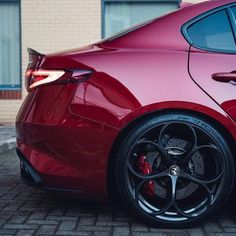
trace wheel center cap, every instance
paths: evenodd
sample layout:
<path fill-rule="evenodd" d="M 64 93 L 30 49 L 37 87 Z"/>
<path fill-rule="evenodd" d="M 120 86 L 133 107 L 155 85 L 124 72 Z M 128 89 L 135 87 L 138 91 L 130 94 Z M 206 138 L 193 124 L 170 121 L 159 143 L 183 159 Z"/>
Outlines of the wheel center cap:
<path fill-rule="evenodd" d="M 175 165 L 174 165 L 172 166 L 171 166 L 169 170 L 170 174 L 171 175 L 172 175 L 176 176 L 180 174 L 180 170 L 179 166 Z"/>

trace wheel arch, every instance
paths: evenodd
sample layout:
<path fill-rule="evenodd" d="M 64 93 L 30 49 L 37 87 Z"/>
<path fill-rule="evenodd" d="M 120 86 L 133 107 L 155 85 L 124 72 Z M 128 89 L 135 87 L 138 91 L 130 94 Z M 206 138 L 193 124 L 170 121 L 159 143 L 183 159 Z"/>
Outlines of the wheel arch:
<path fill-rule="evenodd" d="M 219 121 L 208 114 L 204 114 L 204 113 L 198 111 L 179 108 L 174 108 L 168 109 L 169 108 L 165 109 L 157 110 L 141 115 L 127 123 L 121 130 L 113 143 L 109 156 L 107 168 L 107 186 L 108 196 L 111 201 L 115 201 L 115 202 L 119 201 L 119 199 L 115 179 L 114 173 L 115 167 L 116 154 L 121 143 L 123 139 L 129 132 L 132 128 L 142 122 L 146 119 L 149 119 L 153 117 L 158 115 L 162 115 L 173 112 L 176 113 L 181 113 L 187 115 L 193 115 L 205 120 L 206 121 L 213 125 L 222 135 L 225 138 L 231 149 L 232 153 L 236 161 L 236 149 L 235 140 L 233 136 L 227 128 Z"/>

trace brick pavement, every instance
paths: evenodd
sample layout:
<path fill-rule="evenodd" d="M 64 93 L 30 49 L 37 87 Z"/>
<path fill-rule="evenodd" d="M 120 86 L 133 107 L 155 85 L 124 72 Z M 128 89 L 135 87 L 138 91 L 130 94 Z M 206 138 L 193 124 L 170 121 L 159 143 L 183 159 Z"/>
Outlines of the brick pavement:
<path fill-rule="evenodd" d="M 124 210 L 122 206 L 114 206 L 110 204 L 92 203 L 85 203 L 77 200 L 63 199 L 40 190 L 33 189 L 23 184 L 20 178 L 19 171 L 18 161 L 14 151 L 10 151 L 4 154 L 0 154 L 0 235 L 20 235 L 24 236 L 31 235 L 68 235 L 91 236 L 186 236 L 224 236 L 222 235 L 231 236 L 236 235 L 236 215 L 227 213 L 220 212 L 203 224 L 197 228 L 177 230 L 171 229 L 161 229 L 149 227 L 131 216 Z"/>

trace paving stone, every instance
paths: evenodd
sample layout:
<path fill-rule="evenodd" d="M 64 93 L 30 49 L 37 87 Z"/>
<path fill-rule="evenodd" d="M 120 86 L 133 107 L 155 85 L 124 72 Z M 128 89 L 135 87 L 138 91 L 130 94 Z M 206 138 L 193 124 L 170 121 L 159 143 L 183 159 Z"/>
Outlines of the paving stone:
<path fill-rule="evenodd" d="M 92 232 L 101 231 L 107 231 L 111 232 L 112 231 L 112 227 L 108 226 L 82 226 L 78 225 L 77 230 L 80 231 L 94 231 Z"/>
<path fill-rule="evenodd" d="M 37 212 L 33 212 L 29 218 L 29 219 L 40 220 L 45 219 L 46 215 L 47 217 L 47 212 L 41 211 L 40 212 L 36 211 Z"/>
<path fill-rule="evenodd" d="M 208 233 L 207 236 L 235 236 L 236 234 L 234 233 Z"/>
<path fill-rule="evenodd" d="M 8 223 L 24 223 L 28 217 L 28 215 L 13 215 L 8 221 Z"/>
<path fill-rule="evenodd" d="M 132 222 L 135 220 L 133 218 L 129 217 L 118 217 L 120 216 L 116 217 L 118 216 L 114 217 L 114 221 L 123 222 Z"/>
<path fill-rule="evenodd" d="M 91 236 L 94 234 L 91 232 L 85 232 L 79 231 L 81 232 L 75 231 L 58 231 L 57 230 L 56 235 L 68 236 L 72 235 L 73 236 L 73 235 L 78 236 Z M 101 236 L 103 236 L 102 233 Z M 100 236 L 100 234 L 98 235 Z"/>
<path fill-rule="evenodd" d="M 149 230 L 152 232 L 162 232 L 173 233 L 177 233 L 175 234 L 179 233 L 183 233 L 187 232 L 187 229 L 175 229 L 169 228 L 171 229 L 166 229 L 155 227 L 157 228 L 149 227 Z"/>
<path fill-rule="evenodd" d="M 63 216 L 47 216 L 46 219 L 49 220 L 58 220 L 67 221 L 65 220 L 72 221 L 76 221 L 80 218 L 79 217 L 75 217 Z"/>
<path fill-rule="evenodd" d="M 38 227 L 38 225 L 24 224 L 5 224 L 3 227 L 3 229 L 37 229 Z"/>
<path fill-rule="evenodd" d="M 113 236 L 129 236 L 130 234 L 130 228 L 128 227 L 114 227 L 113 234 Z"/>
<path fill-rule="evenodd" d="M 107 222 L 105 221 L 111 221 L 112 219 L 112 215 L 110 214 L 104 214 L 102 213 L 98 215 L 97 220 L 98 221 L 100 221 L 105 222 L 103 221 Z"/>
<path fill-rule="evenodd" d="M 0 229 L 6 222 L 6 220 L 4 219 L 0 219 Z"/>
<path fill-rule="evenodd" d="M 121 222 L 111 221 L 108 221 L 104 222 L 97 222 L 96 225 L 99 226 L 129 226 L 129 222 Z"/>
<path fill-rule="evenodd" d="M 15 235 L 17 231 L 18 230 L 12 229 L 0 229 L 0 235 Z"/>
<path fill-rule="evenodd" d="M 36 233 L 37 235 L 41 234 L 46 235 L 53 235 L 55 233 L 57 226 L 58 225 L 41 225 L 37 232 Z"/>
<path fill-rule="evenodd" d="M 222 229 L 226 232 L 230 232 L 235 233 L 236 236 L 236 227 L 225 227 Z"/>
<path fill-rule="evenodd" d="M 148 227 L 147 226 L 140 223 L 134 222 L 133 222 L 131 226 L 131 231 L 136 232 L 136 231 L 140 232 L 144 231 L 142 232 L 148 232 Z"/>
<path fill-rule="evenodd" d="M 183 231 L 181 232 L 171 232 L 167 235 L 170 236 L 189 236 L 189 233 L 187 231 Z"/>
<path fill-rule="evenodd" d="M 63 221 L 60 223 L 59 230 L 63 230 L 61 231 L 66 230 L 74 230 L 76 228 L 77 222 L 78 221 Z"/>
<path fill-rule="evenodd" d="M 79 225 L 94 225 L 95 223 L 95 217 L 84 217 L 79 220 Z"/>
<path fill-rule="evenodd" d="M 219 222 L 208 222 L 208 223 L 204 225 L 204 230 L 205 228 L 206 232 L 213 233 L 218 233 L 223 232 L 223 230 L 219 224 L 217 223 Z"/>
<path fill-rule="evenodd" d="M 236 227 L 236 223 L 230 218 L 228 217 L 226 218 L 222 218 L 218 219 L 219 224 L 224 228 L 225 227 Z"/>
<path fill-rule="evenodd" d="M 25 223 L 29 224 L 33 224 L 46 225 L 44 224 L 49 225 L 58 225 L 59 224 L 59 220 L 27 220 L 27 222 Z"/>
<path fill-rule="evenodd" d="M 206 235 L 205 231 L 201 228 L 200 227 L 198 228 L 192 228 L 188 229 L 189 236 L 206 236 Z"/>
<path fill-rule="evenodd" d="M 94 232 L 94 236 L 110 236 L 111 234 L 111 232 L 103 231 L 105 232 L 99 231 L 101 232 Z"/>
<path fill-rule="evenodd" d="M 166 236 L 170 235 L 167 233 L 159 233 L 155 232 L 154 234 L 154 232 L 150 233 L 140 232 L 134 232 L 133 231 L 132 236 Z"/>
<path fill-rule="evenodd" d="M 16 235 L 17 236 L 33 236 L 35 234 L 35 230 L 19 230 Z"/>

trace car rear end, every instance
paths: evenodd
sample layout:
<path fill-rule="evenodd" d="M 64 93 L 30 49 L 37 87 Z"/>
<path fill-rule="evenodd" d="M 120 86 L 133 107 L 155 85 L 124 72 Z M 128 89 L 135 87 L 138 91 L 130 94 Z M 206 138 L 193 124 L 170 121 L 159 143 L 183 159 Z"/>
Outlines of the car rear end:
<path fill-rule="evenodd" d="M 72 192 L 79 195 L 89 194 L 91 192 L 96 192 L 98 198 L 104 198 L 105 190 L 101 187 L 105 181 L 103 177 L 99 177 L 98 181 L 86 183 L 86 177 L 91 174 L 86 166 L 91 164 L 91 159 L 85 159 L 85 150 L 89 148 L 89 135 L 96 135 L 95 132 L 88 132 L 90 128 L 89 120 L 78 117 L 74 118 L 69 109 L 71 103 L 79 86 L 89 80 L 93 73 L 92 69 L 74 60 L 69 56 L 47 56 L 28 48 L 29 56 L 29 63 L 25 75 L 25 86 L 28 93 L 20 109 L 16 118 L 17 152 L 21 165 L 21 175 L 27 182 L 45 189 Z M 87 154 L 88 158 L 90 154 Z"/>

